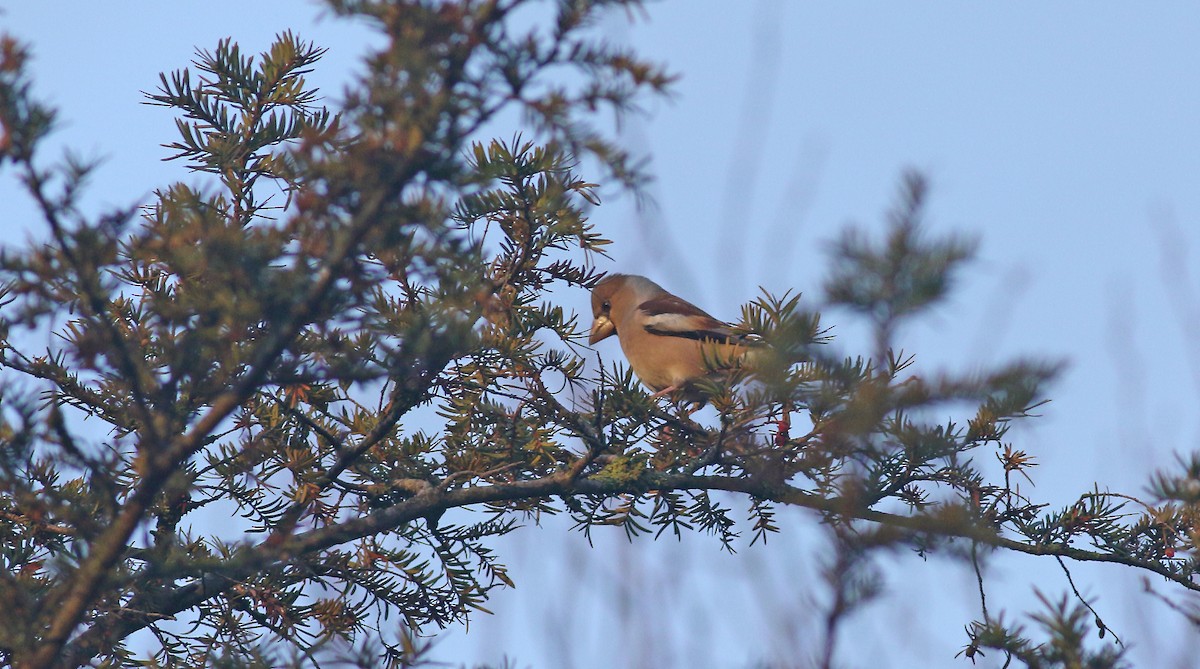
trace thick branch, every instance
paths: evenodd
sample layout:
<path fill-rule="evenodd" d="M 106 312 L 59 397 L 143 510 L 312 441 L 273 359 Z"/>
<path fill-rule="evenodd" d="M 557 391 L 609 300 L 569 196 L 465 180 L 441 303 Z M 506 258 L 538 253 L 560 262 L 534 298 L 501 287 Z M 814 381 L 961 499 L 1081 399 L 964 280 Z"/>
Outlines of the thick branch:
<path fill-rule="evenodd" d="M 572 478 L 570 470 L 539 479 L 494 485 L 483 485 L 444 491 L 432 486 L 396 505 L 359 518 L 297 534 L 281 542 L 267 541 L 240 551 L 227 565 L 175 590 L 155 597 L 161 608 L 138 618 L 124 619 L 107 633 L 119 639 L 162 619 L 179 614 L 229 590 L 232 586 L 270 567 L 292 562 L 354 540 L 393 530 L 409 522 L 459 507 L 553 496 L 641 494 L 653 490 L 717 490 L 740 493 L 778 503 L 875 523 L 905 535 L 971 539 L 981 544 L 1035 556 L 1059 556 L 1087 562 L 1106 562 L 1147 569 L 1192 590 L 1200 591 L 1200 586 L 1156 563 L 1057 544 L 1030 544 L 1006 538 L 956 508 L 937 514 L 906 516 L 869 509 L 843 498 L 825 498 L 789 485 L 780 485 L 743 477 L 647 473 L 634 482 Z M 88 631 L 68 648 L 65 658 L 75 664 L 86 662 L 95 652 L 95 635 Z"/>
<path fill-rule="evenodd" d="M 379 211 L 398 186 L 365 201 L 349 227 L 349 231 L 332 251 L 306 294 L 297 301 L 289 314 L 258 348 L 245 374 L 226 392 L 216 397 L 209 411 L 185 434 L 174 439 L 163 448 L 143 451 L 142 480 L 110 527 L 91 545 L 88 557 L 74 574 L 68 589 L 56 602 L 54 613 L 41 647 L 20 666 L 37 669 L 51 666 L 71 633 L 79 623 L 108 576 L 123 554 L 131 535 L 144 518 L 155 496 L 181 463 L 201 448 L 210 434 L 255 392 L 274 363 L 324 301 L 340 275 L 338 268 L 354 253 L 362 239 L 377 222 Z"/>

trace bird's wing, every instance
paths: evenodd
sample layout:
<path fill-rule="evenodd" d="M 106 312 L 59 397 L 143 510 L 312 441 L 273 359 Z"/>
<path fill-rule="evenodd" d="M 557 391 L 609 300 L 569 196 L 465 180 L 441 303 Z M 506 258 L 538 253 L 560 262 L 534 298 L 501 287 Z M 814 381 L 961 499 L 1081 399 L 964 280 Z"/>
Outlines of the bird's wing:
<path fill-rule="evenodd" d="M 733 330 L 728 324 L 714 318 L 696 306 L 674 295 L 663 295 L 643 302 L 638 308 L 641 324 L 647 332 L 658 335 L 679 337 L 700 340 L 709 340 L 721 343 L 737 344 L 744 343 L 744 338 Z"/>

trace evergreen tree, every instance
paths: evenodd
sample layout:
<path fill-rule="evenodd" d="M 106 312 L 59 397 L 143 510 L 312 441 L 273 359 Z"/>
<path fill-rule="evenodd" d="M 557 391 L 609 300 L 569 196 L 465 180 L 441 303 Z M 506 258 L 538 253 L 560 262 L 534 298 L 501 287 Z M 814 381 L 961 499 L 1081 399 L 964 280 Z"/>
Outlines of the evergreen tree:
<path fill-rule="evenodd" d="M 192 67 L 163 76 L 148 101 L 179 116 L 172 156 L 206 177 L 162 186 L 151 202 L 97 214 L 78 204 L 91 164 L 45 158 L 41 147 L 56 117 L 32 92 L 25 47 L 9 35 L 0 43 L 0 168 L 23 183 L 48 229 L 47 243 L 6 247 L 0 262 L 0 588 L 0 658 L 17 666 L 133 665 L 146 653 L 128 644 L 134 634 L 153 641 L 150 662 L 160 665 L 313 663 L 340 653 L 365 666 L 403 666 L 422 660 L 421 636 L 481 612 L 492 589 L 513 585 L 490 541 L 544 514 L 566 514 L 585 533 L 616 525 L 630 537 L 703 532 L 729 547 L 739 534 L 765 541 L 779 504 L 811 509 L 830 532 L 832 602 L 822 666 L 833 664 L 837 625 L 876 590 L 872 556 L 895 547 L 962 554 L 969 568 L 994 550 L 1125 565 L 1195 590 L 1194 533 L 1200 458 L 1156 478 L 1148 501 L 1093 489 L 1065 508 L 1050 509 L 1019 486 L 1035 460 L 1006 435 L 1041 404 L 1056 364 L 1020 360 L 983 373 L 932 375 L 901 351 L 898 328 L 942 301 L 975 248 L 972 240 L 929 238 L 921 220 L 928 189 L 919 174 L 905 175 L 883 240 L 850 230 L 836 244 L 821 299 L 766 294 L 744 307 L 739 327 L 770 344 L 766 363 L 704 384 L 713 417 L 647 394 L 624 367 L 589 367 L 584 323 L 556 303 L 563 290 L 587 291 L 600 277 L 610 244 L 586 219 L 600 181 L 637 192 L 647 177 L 605 130 L 607 120 L 670 88 L 670 74 L 598 38 L 592 26 L 603 11 L 640 11 L 638 0 L 538 3 L 531 0 L 329 0 L 335 13 L 367 18 L 386 39 L 337 109 L 326 108 L 304 79 L 324 50 L 287 32 L 262 54 L 245 54 L 232 39 L 198 52 Z M 1120 647 L 1086 640 L 1107 627 L 1078 593 L 1048 602 L 1034 633 L 982 611 L 968 629 L 964 656 L 995 652 L 1031 667 L 1122 667 Z M 872 351 L 841 351 L 818 311 L 843 306 L 871 325 Z M 974 462 L 995 455 L 1004 476 L 990 479 Z"/>

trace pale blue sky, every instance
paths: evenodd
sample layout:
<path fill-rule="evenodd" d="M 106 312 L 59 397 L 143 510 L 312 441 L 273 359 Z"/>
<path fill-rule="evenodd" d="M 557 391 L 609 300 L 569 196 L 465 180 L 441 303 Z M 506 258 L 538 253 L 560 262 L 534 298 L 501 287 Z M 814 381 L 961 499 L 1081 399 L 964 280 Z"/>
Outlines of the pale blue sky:
<path fill-rule="evenodd" d="M 980 234 L 981 253 L 949 303 L 904 335 L 922 370 L 999 362 L 1018 354 L 1065 358 L 1072 364 L 1042 418 L 1017 434 L 1017 446 L 1038 456 L 1035 495 L 1063 504 L 1093 484 L 1141 495 L 1150 472 L 1198 445 L 1200 414 L 1200 4 L 1089 2 L 727 2 L 674 0 L 650 5 L 646 22 L 607 21 L 605 32 L 683 75 L 674 100 L 649 104 L 650 116 L 625 127 L 626 140 L 652 153 L 657 209 L 640 215 L 626 198 L 608 198 L 592 219 L 615 239 L 613 269 L 646 274 L 719 316 L 731 319 L 760 286 L 816 296 L 825 265 L 823 246 L 848 221 L 877 229 L 904 167 L 922 168 L 932 177 L 931 227 Z M 445 635 L 435 655 L 449 661 L 496 661 L 504 650 L 536 668 L 631 666 L 667 653 L 681 666 L 723 666 L 813 651 L 811 560 L 821 544 L 806 514 L 786 513 L 790 534 L 728 557 L 712 541 L 601 543 L 594 550 L 557 527 L 524 531 L 505 544 L 519 586 L 491 602 L 498 615 Z M 159 162 L 175 129 L 167 111 L 139 104 L 161 71 L 177 69 L 225 35 L 256 51 L 288 27 L 331 49 L 312 79 L 334 98 L 364 45 L 362 29 L 329 20 L 313 23 L 314 5 L 299 2 L 107 3 L 1 1 L 0 26 L 33 43 L 38 93 L 60 105 L 62 127 L 55 140 L 105 160 L 89 201 L 109 206 L 143 201 L 152 189 L 183 176 L 181 164 Z M 966 570 L 899 554 L 888 574 L 895 591 L 846 629 L 846 659 L 867 666 L 961 667 L 962 625 L 977 614 L 972 580 Z M 1136 597 L 1141 577 L 1113 567 L 1080 567 L 1075 579 L 1119 635 L 1140 643 L 1133 657 L 1144 667 L 1173 666 L 1198 639 L 1161 606 Z M 998 561 L 988 604 L 1016 613 L 1033 602 L 1031 583 L 1056 596 L 1068 587 L 1050 565 L 1015 559 Z M 31 210 L 16 194 L 9 174 L 0 173 L 0 229 L 10 242 L 30 226 Z M 645 630 L 666 619 L 678 628 L 667 640 L 654 640 Z M 826 317 L 852 337 L 844 313 Z M 602 345 L 605 357 L 619 357 L 617 346 Z"/>

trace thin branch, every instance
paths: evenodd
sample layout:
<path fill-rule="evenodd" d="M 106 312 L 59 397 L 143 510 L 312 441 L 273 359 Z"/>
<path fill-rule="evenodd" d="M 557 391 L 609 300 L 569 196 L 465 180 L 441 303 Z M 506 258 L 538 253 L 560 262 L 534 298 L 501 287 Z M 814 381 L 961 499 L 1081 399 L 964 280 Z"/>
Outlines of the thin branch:
<path fill-rule="evenodd" d="M 1062 569 L 1075 596 L 1094 616 L 1095 623 L 1099 629 L 1102 637 L 1106 632 L 1111 634 L 1118 645 L 1124 646 L 1123 640 L 1105 624 L 1100 616 L 1077 588 L 1069 569 L 1063 561 L 1062 557 L 1056 556 L 1056 560 Z"/>
<path fill-rule="evenodd" d="M 981 566 L 978 557 L 978 542 L 972 540 L 971 547 L 971 562 L 977 581 L 982 613 L 984 623 L 990 623 L 990 616 L 988 612 L 984 582 Z"/>

